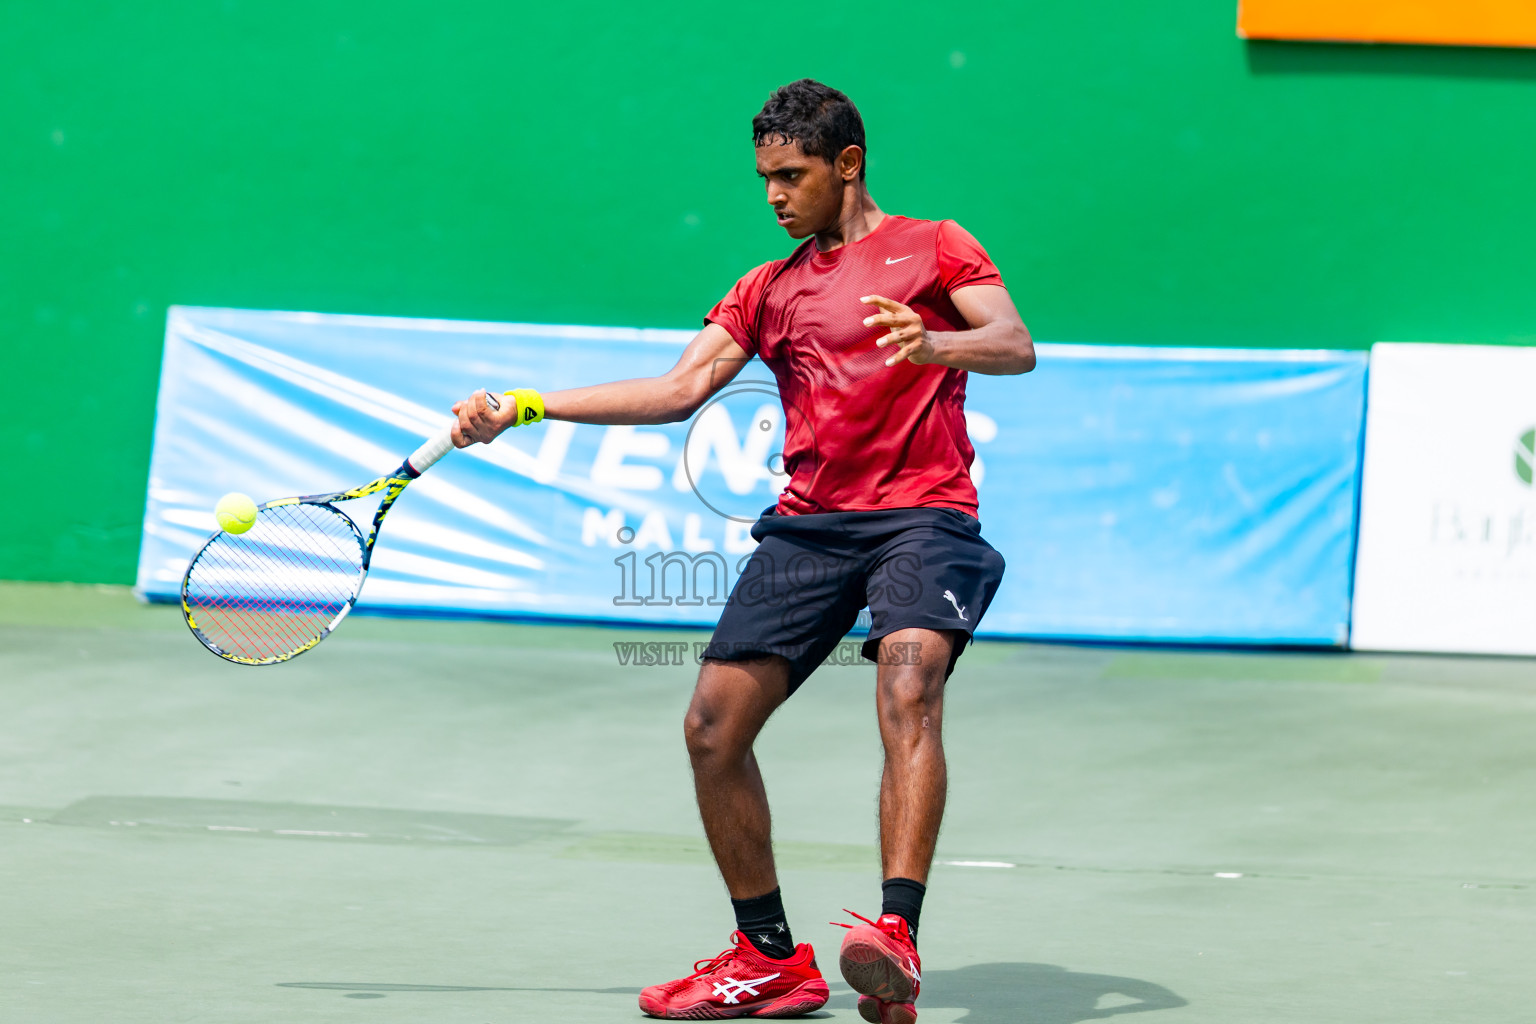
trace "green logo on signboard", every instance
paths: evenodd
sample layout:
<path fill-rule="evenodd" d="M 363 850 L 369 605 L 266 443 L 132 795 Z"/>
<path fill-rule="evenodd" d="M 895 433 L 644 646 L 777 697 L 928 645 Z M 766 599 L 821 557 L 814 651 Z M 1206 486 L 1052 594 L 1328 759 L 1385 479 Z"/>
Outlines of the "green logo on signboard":
<path fill-rule="evenodd" d="M 1515 473 L 1524 484 L 1531 486 L 1536 478 L 1536 426 L 1521 435 L 1515 446 Z"/>

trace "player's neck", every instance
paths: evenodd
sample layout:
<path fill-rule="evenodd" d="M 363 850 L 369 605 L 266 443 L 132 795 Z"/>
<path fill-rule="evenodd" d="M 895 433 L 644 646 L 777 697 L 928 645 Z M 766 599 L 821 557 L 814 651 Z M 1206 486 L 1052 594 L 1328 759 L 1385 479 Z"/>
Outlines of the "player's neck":
<path fill-rule="evenodd" d="M 874 231 L 886 216 L 880 209 L 861 182 L 849 188 L 837 222 L 826 230 L 817 232 L 815 236 L 815 245 L 819 251 L 826 252 L 857 241 Z"/>

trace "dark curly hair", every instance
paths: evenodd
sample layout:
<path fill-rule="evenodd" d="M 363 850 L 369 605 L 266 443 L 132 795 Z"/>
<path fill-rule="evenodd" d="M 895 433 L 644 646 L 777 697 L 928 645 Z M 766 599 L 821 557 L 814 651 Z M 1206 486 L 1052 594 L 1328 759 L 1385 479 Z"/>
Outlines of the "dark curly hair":
<path fill-rule="evenodd" d="M 811 79 L 807 78 L 784 85 L 772 93 L 752 122 L 754 145 L 799 143 L 803 153 L 832 162 L 847 146 L 857 146 L 867 155 L 864 126 L 857 108 L 844 93 Z M 860 165 L 860 179 L 865 177 L 865 164 Z"/>

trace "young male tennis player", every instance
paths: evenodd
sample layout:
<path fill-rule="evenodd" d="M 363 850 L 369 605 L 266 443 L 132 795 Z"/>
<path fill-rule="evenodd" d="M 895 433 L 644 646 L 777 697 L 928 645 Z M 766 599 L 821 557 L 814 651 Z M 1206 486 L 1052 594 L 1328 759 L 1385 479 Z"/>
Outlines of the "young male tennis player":
<path fill-rule="evenodd" d="M 941 723 L 945 683 L 999 585 L 1005 563 L 980 534 L 963 405 L 967 372 L 1018 374 L 1034 368 L 1033 343 L 994 265 L 978 242 L 954 222 L 916 220 L 883 213 L 865 187 L 866 141 L 860 114 L 845 94 L 806 78 L 776 90 L 752 122 L 757 168 L 780 226 L 801 243 L 790 255 L 747 272 L 707 316 L 703 328 L 666 375 L 541 394 L 525 388 L 491 412 L 481 391 L 456 404 L 455 444 L 489 443 L 508 427 L 548 418 L 595 424 L 654 424 L 685 420 L 758 355 L 776 376 L 786 415 L 785 466 L 790 482 L 751 530 L 758 540 L 707 647 L 684 727 L 703 825 L 734 906 L 738 929 L 723 954 L 696 963 L 693 975 L 642 990 L 639 1007 L 650 1016 L 679 1019 L 788 1016 L 818 1010 L 829 994 L 809 944 L 794 945 L 781 899 L 770 836 L 770 809 L 752 745 L 769 717 L 837 646 L 867 604 L 873 621 L 862 655 L 877 663 L 876 708 L 886 755 L 879 801 L 884 906 L 876 921 L 860 917 L 843 940 L 839 964 L 865 1020 L 879 1024 L 911 1024 L 921 978 L 915 937 L 947 791 Z"/>

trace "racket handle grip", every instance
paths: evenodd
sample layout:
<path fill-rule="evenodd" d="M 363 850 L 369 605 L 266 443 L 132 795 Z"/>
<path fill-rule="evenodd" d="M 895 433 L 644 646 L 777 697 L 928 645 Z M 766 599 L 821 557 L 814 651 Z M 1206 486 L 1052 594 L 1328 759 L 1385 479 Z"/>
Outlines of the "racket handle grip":
<path fill-rule="evenodd" d="M 407 458 L 405 466 L 413 477 L 423 473 L 438 461 L 454 447 L 450 428 L 429 439 Z M 501 404 L 497 397 L 487 389 L 485 393 L 486 402 L 492 411 L 500 411 Z"/>

